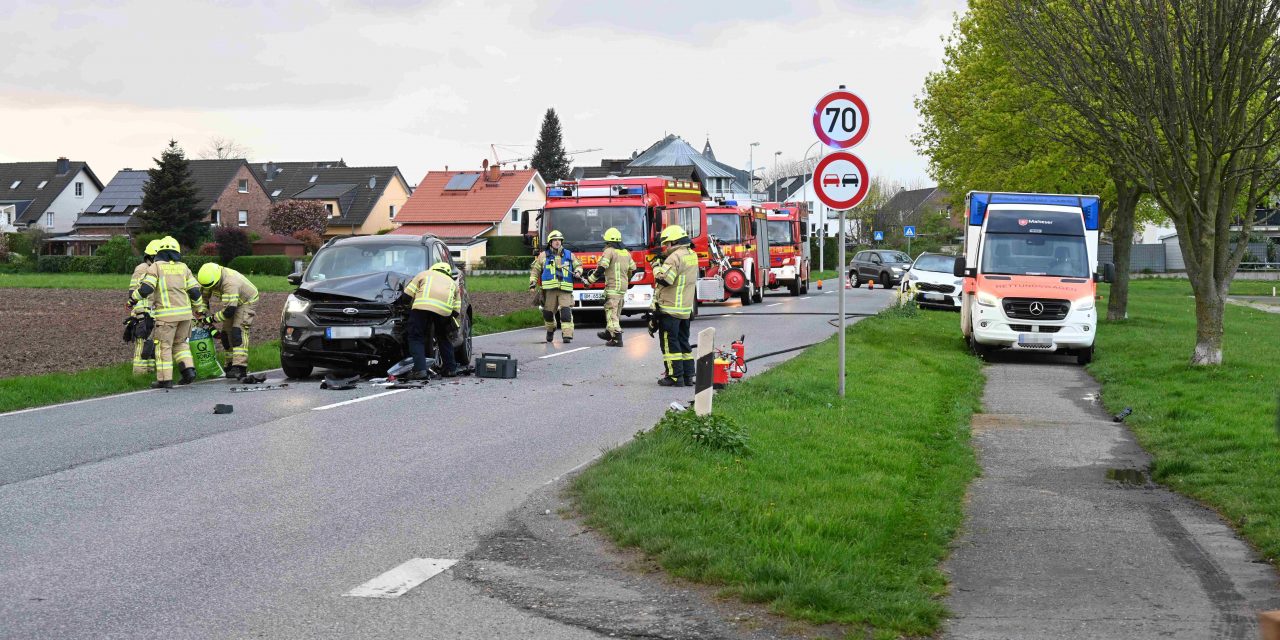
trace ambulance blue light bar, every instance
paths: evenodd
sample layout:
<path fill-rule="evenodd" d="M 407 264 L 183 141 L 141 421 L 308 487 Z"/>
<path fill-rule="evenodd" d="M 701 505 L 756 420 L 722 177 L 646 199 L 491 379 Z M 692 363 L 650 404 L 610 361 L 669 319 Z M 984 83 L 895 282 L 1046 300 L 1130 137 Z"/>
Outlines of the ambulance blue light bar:
<path fill-rule="evenodd" d="M 1082 195 L 970 192 L 969 197 L 969 225 L 982 225 L 988 206 L 994 204 L 1030 204 L 1081 207 L 1084 215 L 1085 229 L 1090 230 L 1099 230 L 1100 204 L 1098 196 Z"/>

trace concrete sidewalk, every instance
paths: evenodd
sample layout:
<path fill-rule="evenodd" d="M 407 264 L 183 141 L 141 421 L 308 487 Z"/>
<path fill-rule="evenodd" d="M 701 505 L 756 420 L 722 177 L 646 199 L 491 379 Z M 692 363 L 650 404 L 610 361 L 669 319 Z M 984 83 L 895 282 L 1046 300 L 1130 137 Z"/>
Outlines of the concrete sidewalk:
<path fill-rule="evenodd" d="M 972 486 L 965 528 L 947 565 L 953 583 L 948 605 L 955 617 L 948 622 L 945 637 L 957 639 L 1092 638 L 1257 638 L 1257 613 L 1280 608 L 1280 585 L 1272 568 L 1258 559 L 1213 512 L 1151 483 L 1144 472 L 1151 460 L 1122 425 L 1112 422 L 1095 401 L 1099 386 L 1080 366 L 1049 364 L 1054 359 L 1000 361 L 996 363 L 986 369 L 985 412 L 973 418 L 973 438 L 984 473 Z"/>

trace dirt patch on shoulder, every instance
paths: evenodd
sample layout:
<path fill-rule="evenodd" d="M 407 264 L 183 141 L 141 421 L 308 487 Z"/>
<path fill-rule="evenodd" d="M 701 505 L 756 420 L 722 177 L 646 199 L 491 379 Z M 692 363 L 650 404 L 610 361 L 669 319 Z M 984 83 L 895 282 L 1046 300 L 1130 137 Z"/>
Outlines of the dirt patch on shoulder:
<path fill-rule="evenodd" d="M 122 341 L 123 321 L 128 314 L 125 304 L 127 293 L 122 291 L 18 288 L 0 288 L 0 352 L 6 356 L 0 359 L 0 377 L 20 376 L 59 372 L 74 372 L 129 361 L 132 357 L 132 344 Z M 251 344 L 278 339 L 280 317 L 287 293 L 262 293 L 256 309 L 256 320 L 251 332 Z M 527 294 L 519 292 L 481 292 L 472 294 L 473 309 L 479 315 L 492 316 L 505 314 L 529 307 Z"/>

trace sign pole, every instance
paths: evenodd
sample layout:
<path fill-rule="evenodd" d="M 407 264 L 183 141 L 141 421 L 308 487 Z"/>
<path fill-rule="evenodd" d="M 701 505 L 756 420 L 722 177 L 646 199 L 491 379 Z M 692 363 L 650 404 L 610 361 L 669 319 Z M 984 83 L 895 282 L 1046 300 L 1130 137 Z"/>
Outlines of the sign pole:
<path fill-rule="evenodd" d="M 846 369 L 846 293 L 848 289 L 844 286 L 836 287 L 840 293 L 838 309 L 839 317 L 838 329 L 839 333 L 839 371 L 838 394 L 842 399 L 845 395 Z M 845 262 L 845 242 L 846 232 L 845 225 L 846 211 L 840 211 L 838 256 L 838 263 L 842 269 Z"/>

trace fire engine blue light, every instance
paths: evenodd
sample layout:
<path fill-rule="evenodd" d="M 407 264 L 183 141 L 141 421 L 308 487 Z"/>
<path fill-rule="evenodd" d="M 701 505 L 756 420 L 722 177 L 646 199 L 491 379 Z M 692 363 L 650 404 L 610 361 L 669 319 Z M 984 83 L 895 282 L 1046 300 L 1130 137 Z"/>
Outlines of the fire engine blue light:
<path fill-rule="evenodd" d="M 634 187 L 626 187 L 621 190 L 622 195 L 643 195 L 644 191 L 644 188 L 639 186 Z"/>
<path fill-rule="evenodd" d="M 725 206 L 736 207 L 738 204 L 736 200 L 735 200 L 729 200 L 725 202 Z"/>
<path fill-rule="evenodd" d="M 547 193 L 549 197 L 563 197 L 565 194 L 565 189 L 561 188 L 555 188 L 551 189 L 548 189 Z"/>

